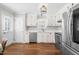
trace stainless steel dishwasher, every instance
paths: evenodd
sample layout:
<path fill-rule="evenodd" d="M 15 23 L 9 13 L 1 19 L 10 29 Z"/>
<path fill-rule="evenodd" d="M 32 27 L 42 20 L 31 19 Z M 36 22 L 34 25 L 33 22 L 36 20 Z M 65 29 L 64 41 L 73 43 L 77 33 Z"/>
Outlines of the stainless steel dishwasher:
<path fill-rule="evenodd" d="M 37 43 L 37 32 L 30 32 L 29 35 L 29 42 L 32 43 Z"/>

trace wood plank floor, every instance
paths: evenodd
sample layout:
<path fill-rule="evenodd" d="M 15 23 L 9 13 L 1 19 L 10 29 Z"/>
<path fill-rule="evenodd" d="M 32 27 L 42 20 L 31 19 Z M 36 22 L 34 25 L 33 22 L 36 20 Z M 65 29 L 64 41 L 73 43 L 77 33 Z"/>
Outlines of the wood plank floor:
<path fill-rule="evenodd" d="M 44 43 L 45 44 L 41 43 L 37 44 L 33 43 L 29 44 L 13 44 L 5 49 L 4 55 L 61 55 L 61 51 L 60 50 L 56 48 L 54 44 Z"/>

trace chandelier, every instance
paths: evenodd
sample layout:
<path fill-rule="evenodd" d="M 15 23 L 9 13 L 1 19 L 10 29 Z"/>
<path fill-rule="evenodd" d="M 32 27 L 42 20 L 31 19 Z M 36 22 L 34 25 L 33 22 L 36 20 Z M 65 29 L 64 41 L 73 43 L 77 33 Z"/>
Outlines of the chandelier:
<path fill-rule="evenodd" d="M 40 8 L 40 10 L 41 16 L 47 13 L 47 7 L 44 5 L 43 4 Z"/>

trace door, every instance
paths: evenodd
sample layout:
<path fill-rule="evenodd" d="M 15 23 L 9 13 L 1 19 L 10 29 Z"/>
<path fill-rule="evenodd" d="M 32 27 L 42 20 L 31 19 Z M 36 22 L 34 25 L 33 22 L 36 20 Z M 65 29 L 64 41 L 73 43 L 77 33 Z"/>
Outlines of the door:
<path fill-rule="evenodd" d="M 26 43 L 26 42 L 24 38 L 25 37 L 24 34 L 24 24 L 23 26 L 24 22 L 24 15 L 17 15 L 15 18 L 15 41 L 18 42 L 22 43 Z"/>
<path fill-rule="evenodd" d="M 29 35 L 29 42 L 32 43 L 37 43 L 37 33 L 35 32 L 30 32 Z"/>

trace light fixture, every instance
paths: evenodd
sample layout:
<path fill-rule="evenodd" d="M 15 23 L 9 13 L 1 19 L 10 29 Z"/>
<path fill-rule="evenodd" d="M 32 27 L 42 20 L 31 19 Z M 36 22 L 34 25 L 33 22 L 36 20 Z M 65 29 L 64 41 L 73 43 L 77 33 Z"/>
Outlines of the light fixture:
<path fill-rule="evenodd" d="M 40 9 L 41 15 L 48 13 L 47 12 L 47 7 L 44 5 L 42 5 Z"/>

